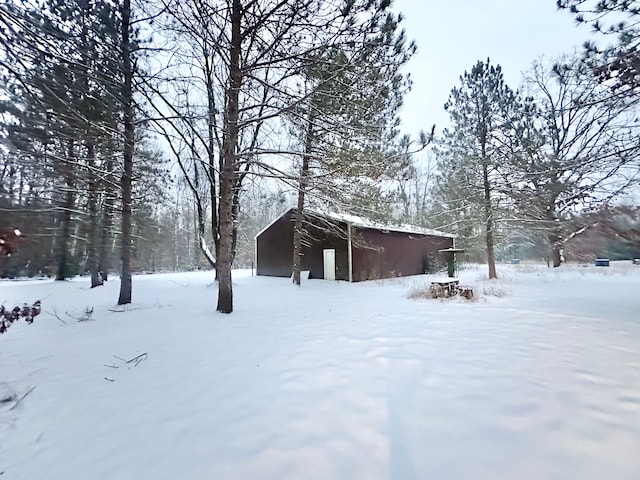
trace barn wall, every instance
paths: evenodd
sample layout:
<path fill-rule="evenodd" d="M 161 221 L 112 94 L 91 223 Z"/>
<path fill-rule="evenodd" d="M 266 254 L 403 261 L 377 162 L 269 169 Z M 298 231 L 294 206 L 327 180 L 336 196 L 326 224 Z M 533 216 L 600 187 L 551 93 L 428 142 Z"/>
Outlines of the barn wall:
<path fill-rule="evenodd" d="M 372 229 L 357 229 L 357 234 L 369 245 L 379 247 L 377 250 L 353 246 L 353 281 L 359 281 L 422 274 L 427 266 L 432 267 L 435 262 L 443 267 L 446 263 L 443 254 L 438 253 L 438 249 L 445 249 L 453 246 L 453 239 L 449 237 L 441 237 L 390 231 L 386 233 L 380 230 Z"/>
<path fill-rule="evenodd" d="M 290 277 L 292 273 L 293 239 L 293 212 L 289 211 L 256 238 L 257 266 L 257 275 L 285 277 Z M 343 280 L 348 280 L 348 263 L 347 240 L 333 235 L 328 235 L 320 229 L 308 227 L 310 237 L 316 240 L 309 245 L 303 246 L 302 270 L 309 270 L 311 278 L 324 278 L 323 259 L 323 250 L 332 248 L 336 250 L 336 279 Z"/>
<path fill-rule="evenodd" d="M 328 235 L 321 230 L 310 228 L 308 233 L 317 240 L 310 246 L 303 248 L 303 270 L 310 270 L 310 278 L 324 278 L 323 253 L 323 249 L 335 249 L 335 263 L 336 269 L 335 278 L 338 280 L 349 280 L 348 265 L 348 243 L 345 238 L 341 238 L 336 235 Z"/>
<path fill-rule="evenodd" d="M 291 220 L 291 215 L 288 214 L 280 218 L 256 238 L 256 271 L 257 275 L 284 277 L 291 277 L 291 272 L 293 249 L 293 224 Z"/>

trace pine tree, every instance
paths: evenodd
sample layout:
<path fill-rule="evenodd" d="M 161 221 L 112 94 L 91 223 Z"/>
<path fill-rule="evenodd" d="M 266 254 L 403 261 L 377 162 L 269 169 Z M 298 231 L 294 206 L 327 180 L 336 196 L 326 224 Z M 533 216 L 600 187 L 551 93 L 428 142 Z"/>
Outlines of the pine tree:
<path fill-rule="evenodd" d="M 602 49 L 594 42 L 585 43 L 586 55 L 586 61 L 600 80 L 614 83 L 618 89 L 638 96 L 640 85 L 640 7 L 636 1 L 624 0 L 557 0 L 557 8 L 569 10 L 575 17 L 577 23 L 590 25 L 595 32 L 608 36 L 617 36 L 617 44 Z"/>
<path fill-rule="evenodd" d="M 460 206 L 472 205 L 474 209 L 481 211 L 489 273 L 489 279 L 497 278 L 495 263 L 495 241 L 499 202 L 504 200 L 499 187 L 508 164 L 514 133 L 514 124 L 520 117 L 520 103 L 518 94 L 506 85 L 500 65 L 494 66 L 488 61 L 478 61 L 471 70 L 460 77 L 460 86 L 453 88 L 444 109 L 449 112 L 452 124 L 451 129 L 445 130 L 440 146 L 441 192 Z"/>
<path fill-rule="evenodd" d="M 101 183 L 105 158 L 111 158 L 117 142 L 115 128 L 117 109 L 114 105 L 114 62 L 111 54 L 116 21 L 112 6 L 108 2 L 79 0 L 63 3 L 48 1 L 37 7 L 26 4 L 4 3 L 0 21 L 4 26 L 0 40 L 6 61 L 4 65 L 10 100 L 2 104 L 7 115 L 6 142 L 14 157 L 37 160 L 39 168 L 34 177 L 51 183 L 51 199 L 58 211 L 55 229 L 59 232 L 56 244 L 58 262 L 56 277 L 62 279 L 79 272 L 83 247 L 87 250 L 92 286 L 100 285 L 97 253 Z M 27 195 L 34 196 L 37 191 L 31 184 Z M 86 245 L 77 239 L 78 234 L 87 238 Z"/>
<path fill-rule="evenodd" d="M 121 281 L 118 301 L 119 305 L 131 303 L 132 293 L 131 260 L 132 236 L 132 194 L 134 143 L 135 137 L 133 87 L 134 68 L 133 55 L 134 46 L 131 29 L 132 16 L 130 0 L 123 0 L 120 10 L 121 20 L 121 30 L 119 56 L 121 63 L 121 69 L 120 73 L 122 77 L 121 93 L 123 128 L 123 167 L 120 185 L 122 191 L 121 242 Z"/>
<path fill-rule="evenodd" d="M 292 112 L 290 120 L 298 134 L 301 151 L 299 175 L 297 185 L 298 195 L 294 229 L 292 270 L 294 283 L 300 285 L 301 252 L 302 240 L 306 236 L 304 217 L 305 203 L 310 199 L 317 204 L 343 210 L 351 203 L 348 197 L 356 182 L 364 178 L 380 178 L 384 172 L 392 169 L 400 157 L 393 155 L 384 156 L 396 135 L 397 115 L 403 95 L 411 87 L 408 78 L 400 71 L 415 51 L 415 44 L 407 41 L 404 32 L 399 28 L 402 17 L 387 11 L 388 5 L 383 3 L 376 7 L 374 22 L 360 24 L 353 18 L 353 37 L 362 39 L 330 48 L 324 54 L 310 58 L 305 74 L 305 102 Z"/>

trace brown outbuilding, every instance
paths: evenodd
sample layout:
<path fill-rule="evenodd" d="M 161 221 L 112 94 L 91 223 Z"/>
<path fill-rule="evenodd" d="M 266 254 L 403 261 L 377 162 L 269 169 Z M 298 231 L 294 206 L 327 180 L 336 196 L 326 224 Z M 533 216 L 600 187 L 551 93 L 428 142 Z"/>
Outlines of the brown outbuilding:
<path fill-rule="evenodd" d="M 454 248 L 454 236 L 440 231 L 412 226 L 390 226 L 368 221 L 356 216 L 312 212 L 305 214 L 301 269 L 309 272 L 309 278 L 361 281 L 421 274 L 443 268 L 447 261 L 439 250 Z M 292 275 L 293 238 L 295 209 L 289 209 L 255 236 L 257 275 L 287 277 Z"/>

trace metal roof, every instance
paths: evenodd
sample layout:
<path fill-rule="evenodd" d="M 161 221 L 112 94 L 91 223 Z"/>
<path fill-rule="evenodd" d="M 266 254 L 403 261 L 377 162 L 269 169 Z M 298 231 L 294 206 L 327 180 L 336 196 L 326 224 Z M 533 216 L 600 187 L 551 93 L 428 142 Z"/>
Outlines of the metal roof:
<path fill-rule="evenodd" d="M 347 214 L 340 214 L 331 212 L 327 213 L 321 212 L 312 212 L 314 213 L 338 221 L 344 222 L 356 227 L 374 229 L 386 231 L 400 232 L 404 233 L 426 235 L 450 238 L 456 238 L 456 235 L 451 234 L 437 230 L 406 224 L 395 225 L 372 221 L 358 216 Z"/>
<path fill-rule="evenodd" d="M 375 222 L 358 216 L 347 214 L 341 214 L 333 212 L 325 212 L 314 209 L 304 210 L 308 214 L 335 221 L 349 224 L 354 227 L 380 230 L 385 231 L 434 236 L 438 237 L 457 238 L 456 235 L 436 230 L 407 224 L 397 225 L 386 224 L 379 222 Z M 295 210 L 295 208 L 288 208 L 288 209 L 259 231 L 255 236 L 256 239 L 259 236 L 281 218 L 290 212 Z"/>

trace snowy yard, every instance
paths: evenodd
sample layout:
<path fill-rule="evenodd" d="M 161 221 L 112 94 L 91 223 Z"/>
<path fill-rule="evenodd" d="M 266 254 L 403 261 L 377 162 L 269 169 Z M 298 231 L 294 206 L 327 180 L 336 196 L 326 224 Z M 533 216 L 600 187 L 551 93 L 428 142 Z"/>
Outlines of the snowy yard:
<path fill-rule="evenodd" d="M 62 283 L 32 280 L 0 283 L 0 300 L 6 305 L 43 299 L 43 314 L 30 326 L 21 321 L 0 337 L 0 396 L 19 398 L 36 386 L 13 410 L 14 401 L 0 402 L 0 479 L 192 480 L 427 479 L 481 480 L 578 479 L 637 480 L 640 476 L 640 268 L 629 264 L 605 268 L 566 266 L 557 270 L 523 265 L 498 267 L 503 279 L 493 283 L 481 280 L 486 270 L 465 269 L 460 277 L 480 294 L 479 300 L 408 300 L 409 291 L 430 284 L 430 276 L 351 284 L 313 280 L 296 289 L 287 279 L 253 278 L 246 272 L 234 272 L 236 312 L 229 316 L 215 313 L 216 291 L 210 272 L 139 276 L 134 278 L 134 303 L 124 310 L 116 305 L 118 281 L 90 291 L 86 278 Z M 91 321 L 77 322 L 87 308 L 92 310 Z M 124 362 L 144 353 L 137 364 Z"/>

